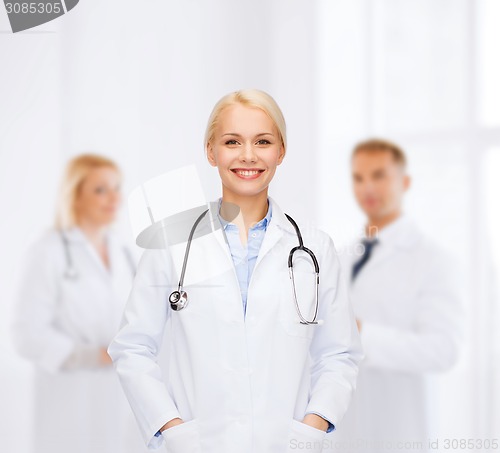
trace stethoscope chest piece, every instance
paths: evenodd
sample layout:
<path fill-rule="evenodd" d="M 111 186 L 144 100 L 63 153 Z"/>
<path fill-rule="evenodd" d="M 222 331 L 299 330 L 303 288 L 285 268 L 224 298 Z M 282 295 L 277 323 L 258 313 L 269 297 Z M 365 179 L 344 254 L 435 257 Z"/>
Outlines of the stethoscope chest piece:
<path fill-rule="evenodd" d="M 183 309 L 187 306 L 188 302 L 187 294 L 186 292 L 181 290 L 182 291 L 174 291 L 170 294 L 169 299 L 170 304 L 171 308 L 175 311 L 178 311 Z"/>

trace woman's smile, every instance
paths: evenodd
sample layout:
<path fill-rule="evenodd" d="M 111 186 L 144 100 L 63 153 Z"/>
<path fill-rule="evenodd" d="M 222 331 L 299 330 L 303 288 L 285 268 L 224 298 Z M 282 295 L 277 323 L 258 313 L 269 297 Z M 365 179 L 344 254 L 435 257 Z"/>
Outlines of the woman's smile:
<path fill-rule="evenodd" d="M 243 168 L 235 168 L 230 170 L 237 176 L 242 179 L 247 180 L 253 180 L 258 178 L 265 170 L 261 169 L 257 169 L 253 168 L 249 169 Z"/>

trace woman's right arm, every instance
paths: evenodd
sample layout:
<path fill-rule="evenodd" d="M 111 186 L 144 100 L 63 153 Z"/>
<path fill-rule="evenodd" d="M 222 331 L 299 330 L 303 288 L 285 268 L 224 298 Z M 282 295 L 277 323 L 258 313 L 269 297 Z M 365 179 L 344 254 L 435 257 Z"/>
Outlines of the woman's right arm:
<path fill-rule="evenodd" d="M 170 315 L 170 307 L 168 303 L 168 296 L 172 289 L 174 279 L 170 257 L 166 250 L 146 250 L 141 258 L 124 314 L 120 330 L 108 348 L 109 352 L 146 444 L 151 448 L 157 448 L 162 442 L 162 436 L 154 436 L 169 422 L 180 417 L 176 406 L 165 385 L 157 358 L 162 343 L 165 326 Z"/>

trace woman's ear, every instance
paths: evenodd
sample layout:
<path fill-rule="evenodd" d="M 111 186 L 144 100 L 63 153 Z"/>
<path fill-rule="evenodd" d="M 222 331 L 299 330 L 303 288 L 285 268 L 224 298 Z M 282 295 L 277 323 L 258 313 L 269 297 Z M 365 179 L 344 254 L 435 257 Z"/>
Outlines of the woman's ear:
<path fill-rule="evenodd" d="M 285 156 L 286 152 L 284 147 L 283 144 L 280 148 L 280 150 L 278 158 L 278 164 L 279 166 L 282 162 Z"/>
<path fill-rule="evenodd" d="M 215 166 L 213 167 L 217 166 L 215 155 L 212 144 L 210 143 L 208 143 L 206 147 L 207 156 L 208 162 L 209 160 L 210 165 Z"/>
<path fill-rule="evenodd" d="M 403 184 L 403 188 L 405 192 L 411 187 L 411 183 L 412 181 L 410 176 L 409 175 L 405 175 L 404 177 Z"/>

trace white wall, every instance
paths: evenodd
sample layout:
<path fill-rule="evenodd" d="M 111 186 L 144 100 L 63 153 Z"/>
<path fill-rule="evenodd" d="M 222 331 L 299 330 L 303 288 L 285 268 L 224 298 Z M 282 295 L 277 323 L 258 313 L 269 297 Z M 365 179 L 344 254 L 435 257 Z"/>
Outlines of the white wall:
<path fill-rule="evenodd" d="M 23 453 L 27 450 L 26 440 L 30 429 L 32 392 L 31 385 L 31 366 L 16 355 L 10 342 L 9 328 L 17 279 L 17 273 L 26 245 L 40 234 L 41 229 L 51 224 L 58 179 L 62 168 L 63 156 L 61 145 L 60 68 L 59 36 L 54 27 L 44 27 L 44 32 L 33 32 L 14 35 L 9 32 L 9 25 L 4 11 L 0 8 L 0 194 L 0 236 L 2 240 L 2 252 L 0 256 L 0 288 L 2 296 L 0 307 L 0 358 L 1 362 L 0 383 L 0 450 Z"/>
<path fill-rule="evenodd" d="M 125 168 L 129 187 L 161 172 L 190 163 L 197 163 L 209 200 L 219 195 L 220 189 L 215 171 L 204 159 L 203 140 L 204 130 L 211 108 L 224 93 L 241 88 L 258 87 L 273 93 L 285 112 L 290 131 L 290 150 L 276 187 L 280 200 L 293 201 L 303 189 L 289 182 L 313 173 L 315 144 L 310 139 L 315 125 L 314 72 L 314 9 L 302 1 L 268 2 L 263 0 L 239 4 L 229 1 L 207 2 L 188 1 L 183 3 L 150 1 L 147 8 L 137 8 L 137 2 L 118 0 L 99 1 L 87 0 L 63 21 L 61 27 L 64 119 L 63 148 L 68 155 L 87 149 L 99 150 L 117 158 Z M 312 156 L 305 167 L 297 154 L 305 152 Z M 310 177 L 311 183 L 305 190 L 312 197 L 316 178 Z"/>

